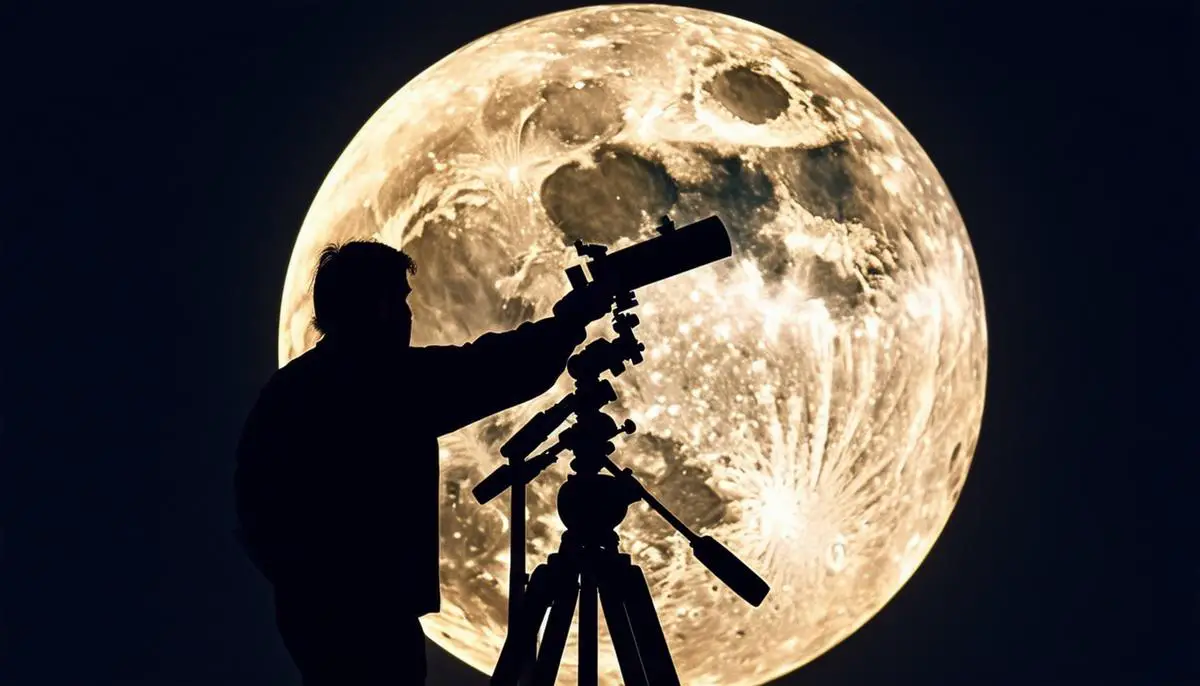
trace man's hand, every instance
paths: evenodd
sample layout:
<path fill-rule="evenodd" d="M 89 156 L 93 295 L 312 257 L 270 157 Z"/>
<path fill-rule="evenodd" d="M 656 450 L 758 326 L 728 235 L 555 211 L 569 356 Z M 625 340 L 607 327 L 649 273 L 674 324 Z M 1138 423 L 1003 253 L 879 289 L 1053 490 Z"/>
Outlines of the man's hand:
<path fill-rule="evenodd" d="M 594 285 L 589 285 L 571 290 L 553 306 L 553 313 L 556 318 L 568 324 L 585 327 L 591 322 L 604 317 L 611 311 L 613 304 L 613 299 L 611 295 L 604 294 Z"/>

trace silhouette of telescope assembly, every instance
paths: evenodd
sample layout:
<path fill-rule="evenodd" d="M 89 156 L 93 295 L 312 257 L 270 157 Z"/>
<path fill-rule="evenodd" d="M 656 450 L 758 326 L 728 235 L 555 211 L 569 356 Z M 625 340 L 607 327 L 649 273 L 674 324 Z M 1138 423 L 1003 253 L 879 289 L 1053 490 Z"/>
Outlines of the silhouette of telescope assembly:
<path fill-rule="evenodd" d="M 732 256 L 732 248 L 726 227 L 716 215 L 677 229 L 669 217 L 663 217 L 654 237 L 608 255 L 607 247 L 575 241 L 576 252 L 591 261 L 566 270 L 573 289 L 596 288 L 612 300 L 614 339 L 596 339 L 570 358 L 566 367 L 576 389 L 524 425 L 500 449 L 507 462 L 474 487 L 473 496 L 483 505 L 511 488 L 511 568 L 509 588 L 508 633 L 491 680 L 492 686 L 554 686 L 574 615 L 578 609 L 578 684 L 582 686 L 598 686 L 598 610 L 602 608 L 626 686 L 679 686 L 680 681 L 643 572 L 620 547 L 616 529 L 632 504 L 643 501 L 689 541 L 698 561 L 738 595 L 757 608 L 770 590 L 757 574 L 711 536 L 698 536 L 653 497 L 627 468 L 621 468 L 611 460 L 615 436 L 634 433 L 636 426 L 628 418 L 620 425 L 602 409 L 618 397 L 610 381 L 599 378 L 607 370 L 615 377 L 624 372 L 626 363 L 642 364 L 644 345 L 633 334 L 640 319 L 629 310 L 638 305 L 634 290 Z M 566 451 L 572 452 L 571 472 L 557 494 L 557 509 L 565 528 L 559 549 L 527 576 L 525 568 L 526 486 Z M 573 414 L 576 422 L 561 431 L 552 447 L 530 457 Z"/>

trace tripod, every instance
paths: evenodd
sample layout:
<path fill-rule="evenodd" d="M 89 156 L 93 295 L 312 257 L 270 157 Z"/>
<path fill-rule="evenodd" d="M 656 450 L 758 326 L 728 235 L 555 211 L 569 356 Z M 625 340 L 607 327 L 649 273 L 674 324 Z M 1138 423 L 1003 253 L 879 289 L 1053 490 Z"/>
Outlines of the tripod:
<path fill-rule="evenodd" d="M 529 666 L 527 660 L 533 654 L 532 686 L 554 686 L 577 601 L 579 618 L 579 686 L 596 686 L 598 678 L 597 634 L 597 599 L 602 607 L 626 686 L 678 686 L 680 682 L 643 573 L 626 554 L 618 552 L 618 536 L 612 529 L 621 522 L 628 506 L 640 499 L 640 494 L 619 479 L 601 474 L 572 474 L 562 488 L 559 499 L 561 515 L 567 525 L 559 551 L 550 555 L 546 563 L 534 570 L 494 672 L 492 685 L 514 685 Z M 533 648 L 543 621 L 547 622 L 540 649 Z"/>
<path fill-rule="evenodd" d="M 609 457 L 615 449 L 611 439 L 622 433 L 633 433 L 637 428 L 628 418 L 619 426 L 601 408 L 617 398 L 611 383 L 598 377 L 605 370 L 621 375 L 626 360 L 640 364 L 644 347 L 632 333 L 638 317 L 621 311 L 636 304 L 632 291 L 617 298 L 613 329 L 619 334 L 615 340 L 598 339 L 568 361 L 568 372 L 576 381 L 576 390 L 529 421 L 500 450 L 510 460 L 472 489 L 477 502 L 484 504 L 511 486 L 513 513 L 509 631 L 491 681 L 494 686 L 554 686 L 577 602 L 579 614 L 579 686 L 597 686 L 598 599 L 603 609 L 625 683 L 631 686 L 678 686 L 680 682 L 643 573 L 620 548 L 616 531 L 631 504 L 642 500 L 689 540 L 698 560 L 748 602 L 758 607 L 770 589 L 762 579 L 713 538 L 695 534 L 646 491 L 629 470 L 617 467 Z M 524 558 L 524 486 L 551 464 L 564 449 L 573 452 L 572 472 L 558 492 L 558 513 L 566 527 L 559 550 L 533 572 L 526 585 Z M 531 459 L 524 460 L 573 412 L 577 421 L 559 434 L 557 444 Z M 544 621 L 547 625 L 539 649 L 536 638 Z"/>

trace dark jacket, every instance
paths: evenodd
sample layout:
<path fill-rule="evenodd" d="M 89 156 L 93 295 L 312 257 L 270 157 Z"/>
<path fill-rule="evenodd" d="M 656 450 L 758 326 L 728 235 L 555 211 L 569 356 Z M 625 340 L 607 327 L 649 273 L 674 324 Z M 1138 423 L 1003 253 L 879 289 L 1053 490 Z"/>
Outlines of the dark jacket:
<path fill-rule="evenodd" d="M 586 331 L 550 317 L 504 333 L 489 333 L 466 345 L 373 349 L 327 338 L 276 372 L 265 386 L 249 416 L 238 447 L 235 483 L 237 512 L 244 544 L 276 591 L 338 599 L 358 598 L 402 612 L 421 614 L 439 611 L 439 490 L 438 437 L 542 394 L 552 386 Z"/>

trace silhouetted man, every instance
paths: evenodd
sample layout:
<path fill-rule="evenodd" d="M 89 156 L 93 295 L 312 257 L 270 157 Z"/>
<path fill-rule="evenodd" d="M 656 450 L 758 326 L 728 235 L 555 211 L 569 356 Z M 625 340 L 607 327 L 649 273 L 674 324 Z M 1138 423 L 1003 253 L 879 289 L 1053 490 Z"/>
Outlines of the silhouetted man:
<path fill-rule="evenodd" d="M 322 253 L 313 286 L 315 326 L 323 335 L 315 347 L 277 371 L 265 386 L 247 420 L 239 446 L 235 490 L 241 537 L 253 560 L 274 587 L 277 627 L 307 686 L 327 684 L 421 684 L 425 677 L 424 636 L 417 617 L 439 610 L 439 490 L 438 437 L 541 394 L 553 385 L 576 346 L 584 341 L 586 324 L 608 312 L 609 302 L 587 291 L 572 291 L 555 305 L 553 316 L 504 333 L 488 333 L 463 346 L 410 347 L 412 314 L 405 300 L 410 292 L 407 275 L 417 270 L 409 256 L 378 242 L 353 242 Z"/>

